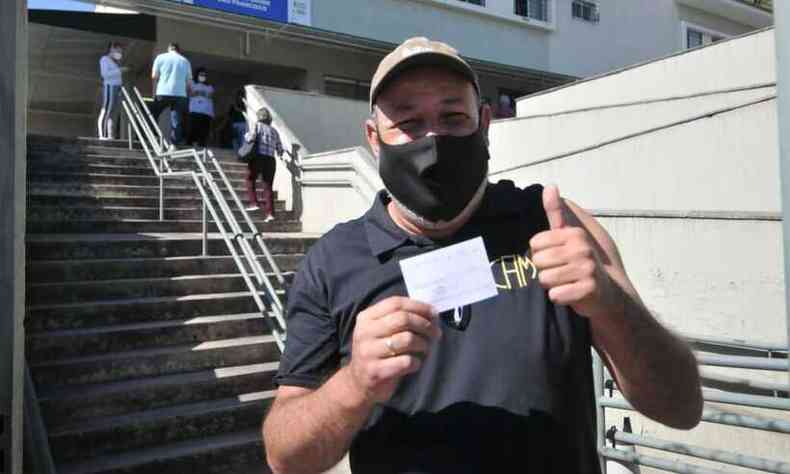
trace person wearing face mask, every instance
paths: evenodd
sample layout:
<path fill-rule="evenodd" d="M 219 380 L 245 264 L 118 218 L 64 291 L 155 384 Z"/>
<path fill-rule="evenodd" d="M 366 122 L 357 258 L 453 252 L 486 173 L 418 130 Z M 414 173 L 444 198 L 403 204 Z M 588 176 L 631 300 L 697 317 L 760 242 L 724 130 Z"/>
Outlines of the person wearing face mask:
<path fill-rule="evenodd" d="M 202 147 L 206 146 L 209 133 L 214 115 L 214 106 L 213 101 L 214 87 L 208 84 L 208 76 L 205 68 L 201 67 L 196 70 L 195 77 L 195 81 L 192 86 L 190 93 L 189 112 L 189 135 L 187 142 L 195 146 Z"/>
<path fill-rule="evenodd" d="M 677 429 L 690 429 L 701 420 L 702 400 L 696 361 L 687 344 L 661 326 L 647 310 L 627 276 L 613 239 L 593 217 L 573 202 L 561 198 L 558 188 L 534 185 L 519 189 L 512 181 L 488 182 L 488 131 L 492 111 L 481 103 L 477 75 L 449 44 L 412 37 L 383 59 L 371 81 L 371 117 L 365 122 L 365 132 L 378 164 L 384 187 L 365 216 L 337 226 L 311 247 L 289 290 L 287 340 L 277 376 L 277 395 L 262 426 L 268 464 L 275 473 L 320 472 L 333 466 L 348 452 L 352 473 L 479 473 L 483 472 L 598 473 L 591 348 L 602 356 L 625 398 L 641 413 Z M 476 237 L 483 238 L 499 294 L 494 297 L 440 314 L 424 303 L 408 298 L 398 261 Z"/>
<path fill-rule="evenodd" d="M 123 81 L 122 75 L 128 69 L 121 65 L 123 54 L 123 49 L 121 44 L 117 42 L 111 42 L 108 46 L 106 54 L 102 56 L 99 62 L 99 67 L 102 80 L 102 105 L 98 120 L 98 138 L 104 140 L 115 138 L 121 109 L 120 100 Z"/>

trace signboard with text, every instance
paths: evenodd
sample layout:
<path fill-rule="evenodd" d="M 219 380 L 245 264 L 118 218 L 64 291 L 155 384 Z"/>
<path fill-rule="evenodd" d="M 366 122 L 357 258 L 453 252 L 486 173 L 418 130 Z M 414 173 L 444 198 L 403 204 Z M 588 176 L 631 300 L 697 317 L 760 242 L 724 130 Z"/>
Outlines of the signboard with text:
<path fill-rule="evenodd" d="M 171 0 L 180 3 L 215 10 L 221 11 L 283 23 L 293 23 L 310 26 L 311 22 L 311 0 Z"/>

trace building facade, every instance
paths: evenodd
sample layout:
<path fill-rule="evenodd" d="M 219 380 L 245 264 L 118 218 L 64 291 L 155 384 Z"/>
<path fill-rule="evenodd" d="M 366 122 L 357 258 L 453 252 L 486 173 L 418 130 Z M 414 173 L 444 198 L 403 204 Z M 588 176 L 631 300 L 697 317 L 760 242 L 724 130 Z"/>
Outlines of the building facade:
<path fill-rule="evenodd" d="M 234 88 L 250 83 L 344 97 L 353 100 L 367 100 L 370 79 L 379 60 L 397 44 L 410 36 L 425 36 L 455 45 L 480 74 L 483 97 L 496 105 L 504 94 L 509 100 L 569 82 L 771 25 L 770 5 L 752 0 L 665 0 L 636 2 L 632 0 L 364 0 L 247 0 L 233 3 L 210 0 L 98 0 L 96 13 L 46 14 L 31 12 L 30 42 L 41 47 L 31 48 L 31 130 L 43 132 L 61 120 L 52 113 L 72 113 L 70 124 L 84 130 L 98 109 L 98 75 L 94 67 L 110 38 L 135 44 L 127 82 L 138 86 L 144 94 L 150 94 L 150 67 L 153 55 L 164 50 L 169 41 L 178 41 L 195 68 L 208 67 L 218 90 L 219 109 L 225 108 Z M 105 25 L 120 13 L 118 7 L 152 18 L 144 29 L 119 29 L 117 35 Z M 121 22 L 132 22 L 126 14 Z"/>

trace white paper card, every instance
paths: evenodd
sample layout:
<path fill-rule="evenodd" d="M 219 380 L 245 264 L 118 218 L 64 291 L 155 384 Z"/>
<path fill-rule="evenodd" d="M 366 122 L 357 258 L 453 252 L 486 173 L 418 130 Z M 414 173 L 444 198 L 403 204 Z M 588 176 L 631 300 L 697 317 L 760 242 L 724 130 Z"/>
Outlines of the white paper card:
<path fill-rule="evenodd" d="M 436 311 L 440 312 L 474 303 L 497 295 L 497 290 L 482 238 L 478 237 L 473 239 L 436 250 L 400 261 L 402 272 L 410 298 L 432 305 Z"/>

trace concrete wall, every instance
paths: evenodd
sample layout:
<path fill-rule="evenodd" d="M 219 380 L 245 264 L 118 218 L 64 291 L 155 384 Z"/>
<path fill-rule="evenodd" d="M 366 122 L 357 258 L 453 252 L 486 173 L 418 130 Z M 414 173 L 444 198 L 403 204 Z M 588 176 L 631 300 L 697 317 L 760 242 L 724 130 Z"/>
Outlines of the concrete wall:
<path fill-rule="evenodd" d="M 22 435 L 23 431 L 24 345 L 25 263 L 26 146 L 27 70 L 27 8 L 25 0 L 0 2 L 0 64 L 5 65 L 0 78 L 0 148 L 3 159 L 0 168 L 0 270 L 0 299 L 2 306 L 0 313 L 0 454 L 0 471 L 16 474 L 22 473 L 23 455 Z"/>
<path fill-rule="evenodd" d="M 564 154 L 575 153 L 589 147 L 594 147 L 635 134 L 645 133 L 655 129 L 768 98 L 775 97 L 776 87 L 766 86 L 725 93 L 713 93 L 655 102 L 642 102 L 624 106 L 593 108 L 573 112 L 494 121 L 490 129 L 490 138 L 495 157 L 491 164 L 491 173 L 498 173 L 508 169 L 558 157 Z M 514 137 L 519 137 L 515 144 Z"/>
<path fill-rule="evenodd" d="M 31 23 L 28 33 L 30 48 L 30 70 L 28 127 L 31 133 L 70 137 L 79 136 L 97 136 L 97 120 L 101 106 L 102 95 L 99 68 L 99 59 L 105 53 L 107 44 L 110 40 L 121 41 L 125 46 L 124 65 L 131 69 L 124 76 L 125 83 L 137 85 L 145 91 L 150 91 L 150 65 L 153 42 L 40 24 Z"/>
<path fill-rule="evenodd" d="M 375 167 L 372 163 L 373 159 L 365 149 L 359 147 L 313 155 L 306 158 L 303 164 L 302 187 L 302 194 L 304 201 L 304 210 L 302 216 L 303 230 L 307 232 L 325 233 L 338 223 L 359 217 L 369 209 L 377 191 L 383 188 Z"/>
<path fill-rule="evenodd" d="M 651 100 L 739 88 L 775 82 L 773 30 L 767 30 L 733 40 L 725 41 L 636 67 L 627 68 L 569 86 L 558 88 L 521 99 L 517 102 L 517 115 L 523 117 L 540 114 L 548 114 L 577 109 Z M 581 83 L 584 87 L 575 87 Z"/>
<path fill-rule="evenodd" d="M 780 346 L 787 345 L 778 163 L 775 87 L 747 87 L 774 82 L 773 35 L 769 30 L 523 100 L 519 105 L 521 115 L 548 113 L 527 118 L 495 122 L 491 130 L 493 179 L 509 178 L 524 186 L 534 182 L 557 183 L 563 195 L 592 210 L 617 242 L 629 274 L 649 309 L 665 324 L 681 333 L 769 342 Z M 705 423 L 688 433 L 672 430 L 636 414 L 607 409 L 606 426 L 622 426 L 622 416 L 629 415 L 637 434 L 790 462 L 790 437 Z M 787 373 L 707 368 L 710 372 L 787 384 Z M 790 420 L 790 413 L 730 406 L 720 406 L 736 413 Z M 642 453 L 704 465 L 711 463 L 640 449 Z M 726 472 L 754 472 L 729 467 Z M 572 114 L 561 111 L 583 109 Z M 643 468 L 643 473 L 660 471 Z"/>

